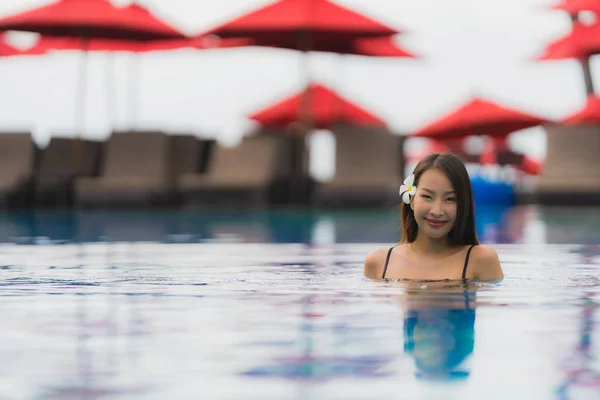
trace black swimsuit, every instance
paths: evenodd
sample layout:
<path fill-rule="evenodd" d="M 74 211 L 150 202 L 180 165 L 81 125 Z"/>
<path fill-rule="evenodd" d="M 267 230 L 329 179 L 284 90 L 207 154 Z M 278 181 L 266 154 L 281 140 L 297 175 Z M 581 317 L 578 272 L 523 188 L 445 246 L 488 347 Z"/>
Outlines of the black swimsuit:
<path fill-rule="evenodd" d="M 462 273 L 462 278 L 463 282 L 466 278 L 466 275 L 468 264 L 469 259 L 471 251 L 475 245 L 471 245 L 467 252 L 465 259 L 465 260 Z M 392 251 L 395 247 L 391 247 L 388 251 L 384 267 L 383 276 L 382 274 L 382 279 L 385 279 L 385 275 L 387 270 L 388 264 Z"/>

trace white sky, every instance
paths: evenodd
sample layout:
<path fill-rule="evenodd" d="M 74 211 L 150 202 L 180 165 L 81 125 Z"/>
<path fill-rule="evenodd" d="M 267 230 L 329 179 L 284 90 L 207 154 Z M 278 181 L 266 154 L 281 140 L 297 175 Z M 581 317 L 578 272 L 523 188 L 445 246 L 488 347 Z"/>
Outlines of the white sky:
<path fill-rule="evenodd" d="M 530 60 L 542 51 L 543 44 L 569 31 L 568 16 L 543 8 L 554 1 L 537 0 L 335 0 L 407 32 L 398 39 L 405 47 L 423 56 L 425 60 L 385 59 L 319 54 L 310 56 L 311 73 L 316 80 L 332 86 L 343 95 L 383 117 L 398 133 L 408 133 L 457 106 L 474 94 L 550 118 L 561 118 L 581 107 L 585 99 L 581 73 L 575 61 L 536 63 Z M 111 127 L 124 128 L 134 124 L 140 128 L 167 129 L 230 140 L 239 136 L 246 125 L 245 115 L 301 88 L 303 84 L 298 53 L 283 50 L 251 48 L 197 52 L 184 51 L 136 56 L 141 66 L 141 103 L 137 122 L 131 120 L 128 79 L 133 56 L 121 55 L 115 56 L 116 92 L 107 91 L 105 54 L 94 54 L 89 61 L 86 137 L 106 137 Z M 1 129 L 31 129 L 41 143 L 50 135 L 65 136 L 76 131 L 75 105 L 78 64 L 78 53 L 62 53 L 38 57 L 7 58 L 0 60 L 0 81 Z M 186 33 L 200 33 L 243 12 L 270 2 L 266 0 L 147 0 L 139 2 Z M 544 153 L 543 134 L 536 129 L 521 133 L 513 139 L 513 146 L 540 159 Z M 0 15 L 4 16 L 50 1 L 32 0 L 1 0 Z M 24 45 L 23 37 L 11 35 L 12 43 Z M 107 104 L 113 101 L 116 115 L 112 117 Z M 595 65 L 596 76 L 600 76 L 599 66 Z M 122 0 L 116 4 L 125 4 L 130 1 Z"/>

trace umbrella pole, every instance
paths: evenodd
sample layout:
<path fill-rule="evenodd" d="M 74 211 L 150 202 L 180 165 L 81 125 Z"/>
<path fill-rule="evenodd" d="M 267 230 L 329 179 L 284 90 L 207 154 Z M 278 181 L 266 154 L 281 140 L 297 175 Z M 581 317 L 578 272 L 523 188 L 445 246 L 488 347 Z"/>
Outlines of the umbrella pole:
<path fill-rule="evenodd" d="M 140 69 L 139 66 L 139 60 L 136 54 L 132 53 L 132 57 L 130 60 L 130 80 L 131 84 L 130 93 L 130 131 L 133 132 L 138 128 L 137 126 L 139 110 L 140 91 L 139 78 Z M 139 5 L 138 0 L 132 0 L 132 5 Z"/>
<path fill-rule="evenodd" d="M 585 90 L 587 96 L 594 94 L 595 92 L 593 81 L 591 73 L 590 61 L 590 57 L 588 56 L 583 59 L 579 60 L 582 70 L 584 78 Z M 579 21 L 579 15 L 571 15 L 571 23 L 573 29 Z"/>
<path fill-rule="evenodd" d="M 584 77 L 584 81 L 585 85 L 586 95 L 589 96 L 595 93 L 595 91 L 592 77 L 591 73 L 590 60 L 589 56 L 584 59 L 580 60 L 580 65 L 581 63 L 582 70 Z"/>
<path fill-rule="evenodd" d="M 314 119 L 312 103 L 313 93 L 309 89 L 311 82 L 310 60 L 308 52 L 301 52 L 301 70 L 304 77 L 305 85 L 304 84 L 305 89 L 303 93 L 303 98 L 301 102 L 301 109 L 300 111 L 302 131 L 299 136 L 298 143 L 298 148 L 295 154 L 294 167 L 296 172 L 300 175 L 304 174 L 306 168 L 304 157 L 304 150 L 306 139 L 313 129 Z"/>
<path fill-rule="evenodd" d="M 116 100 L 116 90 L 114 68 L 115 63 L 114 54 L 111 52 L 106 52 L 106 65 L 105 69 L 106 75 L 105 74 L 106 82 L 106 95 L 107 105 L 106 103 L 109 125 L 110 129 L 112 130 L 116 124 L 117 117 Z"/>
<path fill-rule="evenodd" d="M 340 53 L 337 56 L 337 72 L 333 90 L 339 93 L 339 89 L 342 87 L 343 75 L 344 55 Z M 342 101 L 334 103 L 334 111 L 333 109 L 334 114 L 333 123 L 334 121 L 333 128 L 340 121 L 343 119 Z"/>
<path fill-rule="evenodd" d="M 135 131 L 138 127 L 139 112 L 140 102 L 140 73 L 141 71 L 139 59 L 137 55 L 133 54 L 130 60 L 130 80 L 131 84 L 130 101 L 130 114 L 131 112 L 130 121 L 130 131 Z"/>
<path fill-rule="evenodd" d="M 314 122 L 313 119 L 312 94 L 309 88 L 311 83 L 310 62 L 308 53 L 312 46 L 312 36 L 310 32 L 306 31 L 300 33 L 299 41 L 300 59 L 300 76 L 304 77 L 306 84 L 300 104 L 301 131 L 292 135 L 292 153 L 291 157 L 292 165 L 292 171 L 290 197 L 291 203 L 306 203 L 309 199 L 309 186 L 310 178 L 308 175 L 306 163 L 306 140 L 309 134 L 313 129 Z"/>
<path fill-rule="evenodd" d="M 88 51 L 89 38 L 85 35 L 82 39 L 82 49 L 83 51 L 80 62 L 79 79 L 77 86 L 77 101 L 76 105 L 77 109 L 76 116 L 78 120 L 77 126 L 79 130 L 74 143 L 73 155 L 73 159 L 72 161 L 75 173 L 78 174 L 81 170 L 83 159 L 83 142 L 82 137 L 85 131 L 86 102 L 87 92 L 87 67 L 89 54 Z"/>

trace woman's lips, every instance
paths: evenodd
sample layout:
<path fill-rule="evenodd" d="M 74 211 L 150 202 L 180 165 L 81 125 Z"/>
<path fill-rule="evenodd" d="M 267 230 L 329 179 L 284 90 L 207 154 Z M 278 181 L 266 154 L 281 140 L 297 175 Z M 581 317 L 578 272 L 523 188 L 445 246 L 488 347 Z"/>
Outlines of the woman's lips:
<path fill-rule="evenodd" d="M 447 223 L 447 221 L 445 221 L 431 220 L 426 218 L 425 220 L 427 221 L 429 225 L 435 228 L 439 228 L 440 227 Z"/>

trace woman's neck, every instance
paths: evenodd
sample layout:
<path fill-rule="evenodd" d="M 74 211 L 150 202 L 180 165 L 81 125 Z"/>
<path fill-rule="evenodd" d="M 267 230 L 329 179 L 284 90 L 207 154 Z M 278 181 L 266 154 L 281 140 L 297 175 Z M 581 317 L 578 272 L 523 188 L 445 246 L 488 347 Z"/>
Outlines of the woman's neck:
<path fill-rule="evenodd" d="M 412 249 L 420 253 L 435 255 L 444 255 L 452 250 L 452 246 L 449 244 L 447 235 L 439 239 L 434 239 L 422 234 L 417 234 L 415 241 L 411 243 Z"/>

